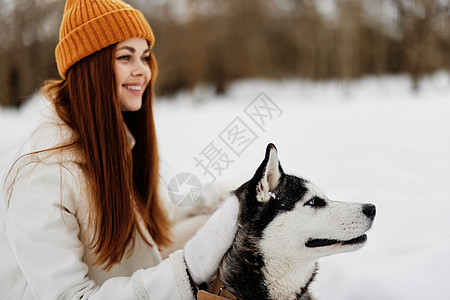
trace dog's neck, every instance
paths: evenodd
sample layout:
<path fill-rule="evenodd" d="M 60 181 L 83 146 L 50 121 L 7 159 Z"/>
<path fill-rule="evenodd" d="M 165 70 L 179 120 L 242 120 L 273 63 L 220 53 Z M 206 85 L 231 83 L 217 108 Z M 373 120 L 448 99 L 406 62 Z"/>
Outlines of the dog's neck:
<path fill-rule="evenodd" d="M 295 220 L 290 220 L 285 217 L 278 217 L 265 228 L 263 237 L 258 244 L 258 250 L 264 263 L 263 272 L 264 279 L 270 299 L 287 299 L 291 300 L 301 298 L 301 295 L 307 292 L 309 284 L 313 281 L 317 266 L 317 260 L 320 256 L 299 245 L 295 236 L 291 236 L 295 231 Z M 294 224 L 291 227 L 285 224 Z"/>
<path fill-rule="evenodd" d="M 263 271 L 269 293 L 270 299 L 298 299 L 307 292 L 309 284 L 313 281 L 316 273 L 317 267 L 316 261 L 307 261 L 283 259 L 279 257 L 274 258 L 265 258 L 265 265 Z"/>

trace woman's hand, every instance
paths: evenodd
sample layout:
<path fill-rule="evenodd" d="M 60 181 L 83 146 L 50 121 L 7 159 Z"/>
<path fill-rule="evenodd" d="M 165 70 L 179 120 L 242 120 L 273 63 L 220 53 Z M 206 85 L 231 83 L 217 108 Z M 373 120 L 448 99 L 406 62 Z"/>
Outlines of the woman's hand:
<path fill-rule="evenodd" d="M 186 243 L 184 250 L 185 260 L 190 274 L 195 283 L 198 284 L 205 282 L 217 271 L 222 258 L 233 242 L 237 229 L 237 220 L 239 209 L 239 203 L 237 198 L 233 195 L 225 200 L 223 204 L 210 218 L 202 228 L 201 227 L 194 237 Z"/>

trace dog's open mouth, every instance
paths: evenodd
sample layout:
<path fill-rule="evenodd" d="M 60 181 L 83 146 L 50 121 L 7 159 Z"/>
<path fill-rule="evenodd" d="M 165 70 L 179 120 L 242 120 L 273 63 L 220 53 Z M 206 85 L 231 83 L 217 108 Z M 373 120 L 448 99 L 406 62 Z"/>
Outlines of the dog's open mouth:
<path fill-rule="evenodd" d="M 367 238 L 367 237 L 366 233 L 362 235 L 353 239 L 345 241 L 330 239 L 309 239 L 306 243 L 305 245 L 310 248 L 321 247 L 329 246 L 337 244 L 344 245 L 342 246 L 360 244 L 366 242 Z"/>

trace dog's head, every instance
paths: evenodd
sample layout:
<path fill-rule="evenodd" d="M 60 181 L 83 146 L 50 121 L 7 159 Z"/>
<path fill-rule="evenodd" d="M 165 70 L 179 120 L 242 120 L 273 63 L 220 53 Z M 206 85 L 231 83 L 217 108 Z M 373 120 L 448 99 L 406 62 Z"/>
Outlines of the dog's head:
<path fill-rule="evenodd" d="M 284 250 L 289 253 L 301 250 L 302 254 L 315 258 L 332 254 L 357 250 L 365 244 L 367 237 L 365 233 L 372 225 L 375 215 L 375 206 L 371 204 L 338 202 L 330 200 L 322 191 L 309 181 L 295 176 L 285 174 L 280 164 L 276 148 L 272 143 L 267 146 L 265 157 L 252 179 L 236 190 L 236 194 L 241 203 L 241 214 L 239 220 L 252 234 L 261 237 L 260 251 L 268 253 L 274 252 L 280 255 Z"/>
<path fill-rule="evenodd" d="M 278 159 L 277 149 L 272 143 L 267 146 L 265 157 L 252 179 L 245 183 L 234 192 L 240 202 L 240 213 L 238 219 L 238 229 L 234 243 L 223 259 L 218 275 L 228 288 L 244 299 L 290 299 L 306 289 L 313 277 L 316 267 L 315 263 L 318 258 L 329 255 L 357 250 L 365 244 L 367 237 L 365 233 L 372 225 L 375 215 L 375 206 L 371 204 L 338 202 L 330 200 L 321 190 L 305 179 L 285 174 Z M 247 290 L 250 283 L 252 290 Z"/>

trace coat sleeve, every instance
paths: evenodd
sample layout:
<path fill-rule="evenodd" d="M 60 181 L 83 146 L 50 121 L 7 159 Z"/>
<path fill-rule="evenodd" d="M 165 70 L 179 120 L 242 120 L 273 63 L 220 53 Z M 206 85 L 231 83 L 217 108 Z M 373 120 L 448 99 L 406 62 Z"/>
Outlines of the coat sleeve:
<path fill-rule="evenodd" d="M 56 164 L 50 165 L 41 163 L 27 165 L 20 168 L 11 194 L 7 216 L 6 231 L 11 248 L 28 283 L 28 287 L 36 299 L 193 299 L 193 294 L 189 281 L 182 251 L 176 252 L 156 266 L 143 270 L 138 270 L 130 277 L 114 277 L 107 280 L 100 286 L 87 277 L 88 271 L 88 265 L 83 262 L 84 246 L 79 238 L 80 228 L 76 215 L 78 206 L 75 202 L 78 196 L 75 177 L 68 169 Z"/>

